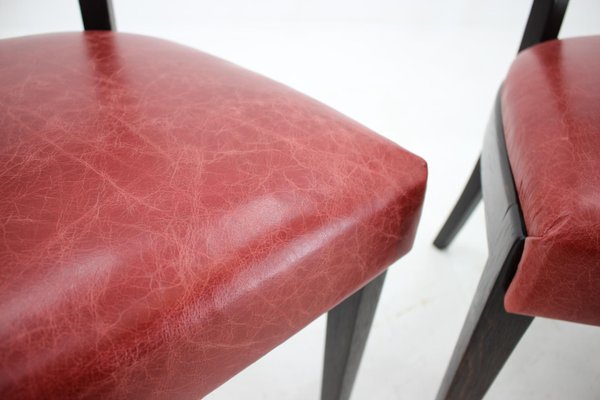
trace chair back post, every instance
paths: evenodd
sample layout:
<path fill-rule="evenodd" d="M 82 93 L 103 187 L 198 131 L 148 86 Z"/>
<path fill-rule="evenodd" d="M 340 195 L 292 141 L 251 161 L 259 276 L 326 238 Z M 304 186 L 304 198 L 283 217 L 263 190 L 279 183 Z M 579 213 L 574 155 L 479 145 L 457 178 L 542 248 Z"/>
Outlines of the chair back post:
<path fill-rule="evenodd" d="M 114 18 L 113 9 L 111 0 L 79 0 L 79 4 L 81 12 L 84 28 L 86 31 L 93 30 L 115 30 L 116 26 Z"/>
<path fill-rule="evenodd" d="M 533 45 L 549 40 L 556 39 L 560 30 L 569 0 L 534 0 L 519 49 L 520 52 Z"/>

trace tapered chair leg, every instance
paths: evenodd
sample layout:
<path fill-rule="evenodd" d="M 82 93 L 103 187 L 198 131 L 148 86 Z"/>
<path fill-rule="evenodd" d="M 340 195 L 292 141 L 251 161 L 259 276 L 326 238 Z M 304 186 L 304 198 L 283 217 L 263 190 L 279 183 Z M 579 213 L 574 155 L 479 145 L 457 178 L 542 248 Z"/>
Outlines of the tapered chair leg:
<path fill-rule="evenodd" d="M 478 160 L 475 167 L 458 201 L 435 240 L 434 244 L 437 248 L 442 249 L 446 248 L 452 241 L 470 216 L 475 208 L 482 199 L 482 192 L 480 168 L 480 158 Z"/>
<path fill-rule="evenodd" d="M 347 400 L 350 396 L 374 316 L 377 305 L 385 278 L 384 272 L 357 292 L 333 309 L 328 314 L 325 353 L 321 400 Z"/>
<path fill-rule="evenodd" d="M 497 247 L 504 250 L 494 252 L 490 255 L 463 328 L 436 399 L 478 400 L 483 397 L 534 318 L 506 313 L 503 303 L 505 293 L 519 261 L 523 245 L 523 238 L 505 245 L 506 241 L 501 236 Z"/>

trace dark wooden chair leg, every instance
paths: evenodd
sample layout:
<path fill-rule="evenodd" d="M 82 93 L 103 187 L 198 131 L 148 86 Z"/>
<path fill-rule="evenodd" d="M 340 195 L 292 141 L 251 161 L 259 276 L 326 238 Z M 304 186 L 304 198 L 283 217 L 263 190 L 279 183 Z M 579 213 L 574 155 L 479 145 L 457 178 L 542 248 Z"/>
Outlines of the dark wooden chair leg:
<path fill-rule="evenodd" d="M 477 400 L 483 397 L 534 318 L 507 313 L 504 309 L 503 301 L 506 290 L 519 261 L 523 244 L 522 240 L 518 240 L 505 252 L 493 254 L 489 258 L 451 360 L 437 397 L 438 400 L 446 399 Z"/>
<path fill-rule="evenodd" d="M 482 191 L 480 171 L 480 159 L 478 159 L 475 167 L 458 201 L 435 240 L 434 244 L 437 248 L 442 249 L 446 248 L 452 241 L 470 216 L 475 208 L 482 199 Z"/>
<path fill-rule="evenodd" d="M 510 314 L 504 310 L 504 296 L 517 269 L 522 254 L 526 236 L 525 226 L 523 221 L 505 144 L 500 102 L 498 96 L 486 134 L 480 164 L 481 181 L 485 208 L 489 257 L 445 376 L 437 396 L 437 400 L 446 399 L 477 400 L 483 397 L 533 319 L 532 317 Z"/>
<path fill-rule="evenodd" d="M 350 396 L 374 316 L 377 305 L 385 278 L 384 272 L 357 292 L 333 309 L 328 314 L 325 353 L 321 400 L 347 400 Z"/>
<path fill-rule="evenodd" d="M 115 30 L 116 26 L 113 11 L 112 0 L 79 0 L 80 10 L 85 31 L 96 30 Z"/>

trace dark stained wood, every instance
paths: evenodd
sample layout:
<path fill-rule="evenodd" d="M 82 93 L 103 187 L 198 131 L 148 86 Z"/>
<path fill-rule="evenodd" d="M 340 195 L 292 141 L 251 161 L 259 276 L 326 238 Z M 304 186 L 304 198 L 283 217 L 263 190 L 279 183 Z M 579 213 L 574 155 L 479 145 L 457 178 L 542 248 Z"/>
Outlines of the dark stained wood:
<path fill-rule="evenodd" d="M 114 18 L 113 9 L 111 0 L 79 0 L 80 9 L 85 30 L 115 30 L 116 26 Z"/>
<path fill-rule="evenodd" d="M 549 40 L 556 39 L 558 35 L 569 1 L 570 0 L 534 0 L 519 49 L 520 52 L 533 45 Z"/>
<path fill-rule="evenodd" d="M 517 268 L 523 249 L 526 233 L 510 168 L 503 134 L 499 100 L 498 98 L 486 135 L 481 161 L 481 168 L 489 252 L 489 257 L 466 320 L 436 399 L 479 399 L 483 397 L 534 318 L 507 313 L 504 308 L 504 296 Z"/>
<path fill-rule="evenodd" d="M 503 286 L 510 280 L 508 278 L 518 263 L 523 245 L 522 240 L 516 240 L 513 244 L 507 254 L 497 254 L 489 258 L 472 304 L 438 394 L 437 399 L 477 400 L 483 397 L 534 318 L 506 313 L 503 306 L 505 290 Z M 510 241 L 509 235 L 499 240 Z"/>
<path fill-rule="evenodd" d="M 321 400 L 347 400 L 350 396 L 370 330 L 385 277 L 386 272 L 383 273 L 329 312 L 327 319 L 327 328 Z"/>
<path fill-rule="evenodd" d="M 462 228 L 482 198 L 482 192 L 480 168 L 480 159 L 478 159 L 475 167 L 460 197 L 450 215 L 434 241 L 434 245 L 440 249 L 446 248 L 453 240 L 457 234 Z"/>

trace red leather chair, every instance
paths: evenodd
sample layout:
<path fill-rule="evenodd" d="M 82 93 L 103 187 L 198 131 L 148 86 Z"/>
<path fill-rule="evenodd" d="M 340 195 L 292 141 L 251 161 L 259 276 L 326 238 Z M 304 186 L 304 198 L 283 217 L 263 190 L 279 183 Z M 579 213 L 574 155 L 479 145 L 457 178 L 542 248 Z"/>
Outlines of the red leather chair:
<path fill-rule="evenodd" d="M 113 32 L 110 2 L 81 0 L 86 33 L 47 34 L 0 41 L 0 219 L 0 397 L 4 399 L 113 398 L 201 398 L 325 312 L 329 311 L 322 399 L 348 399 L 361 357 L 387 266 L 409 251 L 414 238 L 426 184 L 425 161 L 329 108 L 282 85 L 201 52 L 163 40 Z"/>
<path fill-rule="evenodd" d="M 489 256 L 485 269 L 438 395 L 438 399 L 481 399 L 535 316 L 600 325 L 600 36 L 556 40 L 568 1 L 535 0 L 533 5 L 520 50 L 501 88 L 485 139 L 482 155 L 459 201 L 435 242 L 436 247 L 445 248 L 454 237 L 483 195 L 485 207 Z"/>

